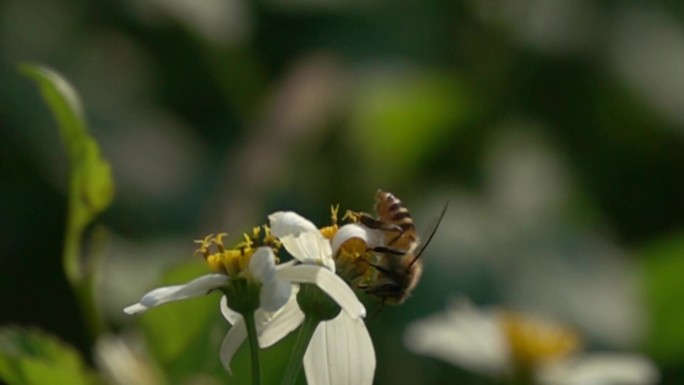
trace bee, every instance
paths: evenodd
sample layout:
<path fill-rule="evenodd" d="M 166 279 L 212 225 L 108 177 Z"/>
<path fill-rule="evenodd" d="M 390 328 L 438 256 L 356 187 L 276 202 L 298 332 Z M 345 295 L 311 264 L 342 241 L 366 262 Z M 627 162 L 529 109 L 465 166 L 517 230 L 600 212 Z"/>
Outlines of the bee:
<path fill-rule="evenodd" d="M 448 204 L 445 205 L 439 217 L 429 233 L 426 241 L 422 245 L 415 226 L 411 214 L 401 201 L 391 193 L 378 190 L 375 196 L 375 210 L 377 218 L 365 213 L 358 213 L 358 222 L 369 228 L 383 232 L 383 245 L 374 247 L 370 250 L 378 256 L 377 262 L 367 262 L 379 272 L 373 281 L 362 287 L 369 294 L 377 298 L 384 304 L 399 305 L 406 301 L 416 286 L 422 274 L 423 266 L 420 257 L 432 239 L 446 211 Z"/>

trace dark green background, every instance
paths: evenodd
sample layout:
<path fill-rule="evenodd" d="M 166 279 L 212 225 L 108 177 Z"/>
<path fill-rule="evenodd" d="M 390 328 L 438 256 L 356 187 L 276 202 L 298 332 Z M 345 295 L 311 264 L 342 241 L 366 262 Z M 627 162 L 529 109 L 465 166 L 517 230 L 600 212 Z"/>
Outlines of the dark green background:
<path fill-rule="evenodd" d="M 530 142 L 558 161 L 566 179 L 562 208 L 549 214 L 554 230 L 518 234 L 514 224 L 499 223 L 506 235 L 496 248 L 475 250 L 472 255 L 504 254 L 513 259 L 527 247 L 575 251 L 577 235 L 603 238 L 619 249 L 619 262 L 633 267 L 641 288 L 646 330 L 627 347 L 651 355 L 662 370 L 664 384 L 684 381 L 684 314 L 681 307 L 684 242 L 684 112 L 684 92 L 678 85 L 684 77 L 684 20 L 680 3 L 672 1 L 528 2 L 469 1 L 225 2 L 239 7 L 210 12 L 227 31 L 245 29 L 243 34 L 224 32 L 213 38 L 201 32 L 210 22 L 189 23 L 159 2 L 112 1 L 108 2 L 7 0 L 0 7 L 0 179 L 0 319 L 5 324 L 35 325 L 73 344 L 90 360 L 92 343 L 61 270 L 60 257 L 65 218 L 66 159 L 55 124 L 34 85 L 16 71 L 18 62 L 40 62 L 61 72 L 81 94 L 91 132 L 112 164 L 118 193 L 111 208 L 97 221 L 113 234 L 104 253 L 125 245 L 172 244 L 174 255 L 127 255 L 131 269 L 141 269 L 135 260 L 154 259 L 150 266 L 170 266 L 192 258 L 193 240 L 224 229 L 235 235 L 260 223 L 274 210 L 291 208 L 325 226 L 330 203 L 340 203 L 343 209 L 371 210 L 373 193 L 381 186 L 400 196 L 426 229 L 445 200 L 458 202 L 464 192 L 482 204 L 498 183 L 490 163 L 500 141 L 514 144 L 506 150 L 524 160 Z M 465 294 L 484 304 L 508 303 L 506 280 L 485 266 L 431 276 L 430 258 L 445 260 L 466 253 L 446 225 L 435 242 L 435 256 L 426 255 L 427 272 L 413 299 L 399 308 L 387 308 L 368 322 L 379 360 L 375 383 L 487 383 L 475 375 L 408 352 L 400 339 L 403 328 L 411 321 L 442 309 L 450 299 Z M 122 303 L 110 301 L 107 320 L 113 331 L 134 327 L 129 320 L 112 315 Z M 206 373 L 221 373 L 213 345 L 204 362 L 187 366 Z M 236 362 L 234 384 L 245 380 L 248 371 L 246 353 Z M 283 365 L 287 345 L 266 356 Z M 216 307 L 216 329 L 226 330 Z M 136 282 L 138 288 L 151 288 L 159 282 Z M 489 236 L 475 227 L 469 229 L 485 240 Z M 456 203 L 446 216 L 460 215 Z M 137 301 L 128 293 L 123 302 Z M 215 297 L 203 303 L 215 307 Z"/>

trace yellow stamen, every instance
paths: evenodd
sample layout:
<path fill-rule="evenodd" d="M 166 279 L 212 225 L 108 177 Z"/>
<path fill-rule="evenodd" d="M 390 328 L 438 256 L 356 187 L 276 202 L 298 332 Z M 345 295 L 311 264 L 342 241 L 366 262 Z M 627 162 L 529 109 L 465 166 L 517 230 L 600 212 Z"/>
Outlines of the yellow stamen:
<path fill-rule="evenodd" d="M 207 235 L 204 239 L 199 240 L 195 240 L 194 243 L 200 244 L 199 248 L 195 250 L 195 253 L 201 253 L 205 258 L 205 259 L 209 257 L 209 248 L 212 244 L 213 234 L 209 234 L 211 235 Z"/>
<path fill-rule="evenodd" d="M 339 204 L 335 205 L 331 205 L 331 225 L 324 227 L 320 229 L 321 234 L 327 239 L 332 241 L 336 233 L 339 228 L 337 223 L 338 221 Z"/>
<path fill-rule="evenodd" d="M 327 226 L 320 229 L 321 234 L 327 239 L 332 241 L 338 229 L 337 226 Z"/>
<path fill-rule="evenodd" d="M 224 251 L 223 238 L 224 237 L 228 235 L 227 233 L 219 233 L 213 238 L 214 243 L 219 251 L 222 252 Z"/>
<path fill-rule="evenodd" d="M 249 276 L 249 262 L 257 247 L 265 246 L 270 247 L 277 253 L 281 245 L 277 238 L 272 235 L 269 227 L 265 225 L 252 228 L 251 234 L 244 233 L 242 241 L 237 243 L 233 248 L 225 248 L 223 240 L 227 235 L 226 233 L 220 233 L 216 235 L 211 234 L 200 240 L 194 242 L 200 244 L 200 246 L 195 253 L 201 253 L 212 271 L 226 274 L 234 278 L 241 276 Z M 215 249 L 215 253 L 211 251 L 213 245 Z"/>
<path fill-rule="evenodd" d="M 257 240 L 259 237 L 261 231 L 261 227 L 259 226 L 255 226 L 257 227 L 253 227 L 252 232 L 252 238 L 253 240 Z"/>
<path fill-rule="evenodd" d="M 275 237 L 272 235 L 271 230 L 267 225 L 263 225 L 264 234 L 263 239 L 263 245 L 272 247 L 276 251 L 280 249 L 281 245 L 280 241 Z"/>
<path fill-rule="evenodd" d="M 342 219 L 343 220 L 350 220 L 351 222 L 358 223 L 360 220 L 361 213 L 359 212 L 355 212 L 351 210 L 347 210 L 345 213 L 345 214 Z"/>
<path fill-rule="evenodd" d="M 218 253 L 217 253 L 209 255 L 206 259 L 206 261 L 209 267 L 213 272 L 227 274 L 227 272 L 224 267 L 221 257 L 222 256 Z"/>
<path fill-rule="evenodd" d="M 331 205 L 331 222 L 333 226 L 336 226 L 338 221 L 339 204 L 335 205 Z"/>

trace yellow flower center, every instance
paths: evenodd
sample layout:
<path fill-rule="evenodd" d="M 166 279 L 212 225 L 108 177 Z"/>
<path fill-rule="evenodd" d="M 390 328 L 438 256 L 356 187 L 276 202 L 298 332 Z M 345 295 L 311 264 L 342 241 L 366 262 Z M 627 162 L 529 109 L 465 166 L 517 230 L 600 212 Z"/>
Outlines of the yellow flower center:
<path fill-rule="evenodd" d="M 265 246 L 272 247 L 276 253 L 282 244 L 271 234 L 269 226 L 264 226 L 258 227 L 253 227 L 251 235 L 246 233 L 243 235 L 244 240 L 236 244 L 234 248 L 226 249 L 223 243 L 223 238 L 228 235 L 225 233 L 220 233 L 215 236 L 212 233 L 201 240 L 194 241 L 201 246 L 195 251 L 202 254 L 210 269 L 214 272 L 226 274 L 232 278 L 244 277 L 249 275 L 248 267 L 252 256 L 256 250 L 256 247 Z"/>
<path fill-rule="evenodd" d="M 342 277 L 350 283 L 355 283 L 366 282 L 371 276 L 373 270 L 367 262 L 368 258 L 372 257 L 372 253 L 368 251 L 365 243 L 361 239 L 353 238 L 344 242 L 334 257 L 335 261 L 337 274 Z M 339 205 L 331 205 L 331 225 L 320 229 L 321 234 L 327 239 L 332 241 L 339 228 L 338 221 Z M 342 220 L 348 219 L 350 211 L 347 211 Z"/>
<path fill-rule="evenodd" d="M 577 351 L 581 346 L 581 340 L 578 334 L 572 329 L 543 320 L 512 312 L 502 312 L 499 317 L 510 348 L 510 354 L 514 367 L 520 370 L 530 370 L 538 366 L 565 358 Z"/>
<path fill-rule="evenodd" d="M 358 238 L 351 238 L 344 242 L 341 246 L 335 258 L 336 266 L 340 275 L 347 279 L 351 283 L 362 286 L 373 280 L 377 270 L 372 268 L 369 262 L 375 255 L 368 249 L 364 241 Z"/>

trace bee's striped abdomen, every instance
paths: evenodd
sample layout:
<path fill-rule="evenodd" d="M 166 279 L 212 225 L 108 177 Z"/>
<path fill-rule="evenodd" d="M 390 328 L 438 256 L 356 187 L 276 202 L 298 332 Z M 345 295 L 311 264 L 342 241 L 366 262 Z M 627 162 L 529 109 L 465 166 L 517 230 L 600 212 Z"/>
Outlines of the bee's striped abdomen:
<path fill-rule="evenodd" d="M 410 213 L 400 200 L 390 193 L 379 190 L 376 194 L 376 212 L 380 221 L 397 226 L 402 230 L 388 231 L 385 235 L 386 242 L 388 246 L 402 251 L 407 251 L 414 248 L 418 239 L 414 223 Z"/>

